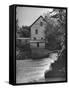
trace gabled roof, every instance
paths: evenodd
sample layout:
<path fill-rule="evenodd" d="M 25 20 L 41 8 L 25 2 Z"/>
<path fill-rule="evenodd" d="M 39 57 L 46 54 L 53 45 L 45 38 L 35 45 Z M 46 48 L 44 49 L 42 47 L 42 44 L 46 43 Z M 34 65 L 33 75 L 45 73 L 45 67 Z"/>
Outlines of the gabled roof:
<path fill-rule="evenodd" d="M 46 20 L 41 16 L 37 18 L 32 24 L 32 25 L 29 26 L 32 27 L 40 18 L 44 19 L 42 20 L 46 22 Z"/>

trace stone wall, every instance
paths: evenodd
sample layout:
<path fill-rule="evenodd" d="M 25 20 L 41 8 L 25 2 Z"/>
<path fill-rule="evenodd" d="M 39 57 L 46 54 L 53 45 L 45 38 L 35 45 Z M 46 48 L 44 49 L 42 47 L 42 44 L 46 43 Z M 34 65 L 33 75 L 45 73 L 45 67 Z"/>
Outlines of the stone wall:
<path fill-rule="evenodd" d="M 37 44 L 38 42 L 30 42 L 30 47 L 33 48 L 45 48 L 45 42 L 39 42 L 39 47 Z"/>
<path fill-rule="evenodd" d="M 35 36 L 36 40 L 40 40 L 42 39 L 40 38 L 45 39 L 45 30 L 46 22 L 43 21 L 43 18 L 39 18 L 39 20 L 35 23 L 34 24 L 31 28 L 31 38 L 33 41 Z M 35 33 L 36 28 L 38 30 L 38 34 Z M 42 24 L 44 25 L 40 26 L 40 22 L 44 23 Z"/>

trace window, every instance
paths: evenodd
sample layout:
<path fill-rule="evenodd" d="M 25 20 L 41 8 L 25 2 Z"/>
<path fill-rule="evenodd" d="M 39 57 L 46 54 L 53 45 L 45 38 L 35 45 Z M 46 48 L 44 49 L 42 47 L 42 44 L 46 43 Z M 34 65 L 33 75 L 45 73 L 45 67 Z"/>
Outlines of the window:
<path fill-rule="evenodd" d="M 43 40 L 43 37 L 41 37 L 41 40 Z"/>
<path fill-rule="evenodd" d="M 36 28 L 35 33 L 36 34 L 38 34 L 38 30 Z"/>
<path fill-rule="evenodd" d="M 40 22 L 40 26 L 43 26 L 43 22 Z"/>
<path fill-rule="evenodd" d="M 36 37 L 34 37 L 34 40 L 36 40 Z"/>

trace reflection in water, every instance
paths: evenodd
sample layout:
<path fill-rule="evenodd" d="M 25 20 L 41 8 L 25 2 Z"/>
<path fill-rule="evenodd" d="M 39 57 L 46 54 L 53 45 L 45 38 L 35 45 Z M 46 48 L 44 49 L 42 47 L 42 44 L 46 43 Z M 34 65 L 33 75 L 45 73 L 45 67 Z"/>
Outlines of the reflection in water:
<path fill-rule="evenodd" d="M 33 59 L 29 60 L 16 60 L 16 83 L 24 83 L 33 82 L 38 81 L 36 82 L 44 81 L 45 80 L 44 75 L 45 72 L 50 70 L 51 68 L 50 69 L 51 63 L 54 63 L 58 58 L 58 53 L 53 53 L 51 54 L 50 54 L 49 58 L 42 59 L 38 60 L 31 60 Z"/>

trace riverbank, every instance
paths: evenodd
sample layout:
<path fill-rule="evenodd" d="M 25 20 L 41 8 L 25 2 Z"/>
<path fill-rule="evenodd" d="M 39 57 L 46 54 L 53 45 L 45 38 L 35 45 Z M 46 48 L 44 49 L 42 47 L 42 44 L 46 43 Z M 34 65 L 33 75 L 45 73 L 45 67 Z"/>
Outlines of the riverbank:
<path fill-rule="evenodd" d="M 60 56 L 59 56 L 57 61 L 55 63 L 51 64 L 51 66 L 52 70 L 46 73 L 45 72 L 45 76 L 46 80 L 47 78 L 51 79 L 50 78 L 56 79 L 54 78 L 60 78 L 60 81 L 62 78 L 62 81 L 66 81 L 66 76 L 67 78 L 66 73 L 66 66 L 67 68 L 66 63 L 66 50 L 64 50 Z"/>
<path fill-rule="evenodd" d="M 57 50 L 52 50 L 52 51 L 45 48 L 27 48 L 29 49 L 25 48 L 27 49 L 21 49 L 23 48 L 20 49 L 19 47 L 19 53 L 16 57 L 16 60 L 20 60 L 23 59 L 21 60 L 30 59 L 35 59 L 35 60 L 39 59 L 48 58 L 50 53 L 53 53 L 54 51 L 54 53 L 59 51 Z"/>

